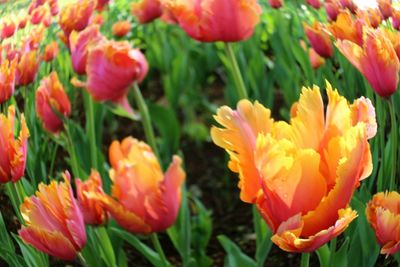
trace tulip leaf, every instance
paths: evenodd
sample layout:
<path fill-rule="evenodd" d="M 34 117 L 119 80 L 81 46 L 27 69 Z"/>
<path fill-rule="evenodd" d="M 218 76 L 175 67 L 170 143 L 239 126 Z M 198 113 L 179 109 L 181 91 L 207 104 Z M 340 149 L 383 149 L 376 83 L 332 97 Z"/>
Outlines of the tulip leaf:
<path fill-rule="evenodd" d="M 254 206 L 253 209 L 253 219 L 256 236 L 256 252 L 255 259 L 256 257 L 257 266 L 264 266 L 264 263 L 268 256 L 270 250 L 272 246 L 272 242 L 271 239 L 272 233 L 268 227 L 267 226 L 267 225 L 261 217 L 258 211 Z"/>
<path fill-rule="evenodd" d="M 13 238 L 15 239 L 19 246 L 26 264 L 29 267 L 35 267 L 40 266 L 47 267 L 49 266 L 49 262 L 48 257 L 47 255 L 35 249 L 33 246 L 25 244 L 20 238 L 18 235 L 12 234 Z"/>
<path fill-rule="evenodd" d="M 344 242 L 338 251 L 334 253 L 334 256 L 332 260 L 331 258 L 332 264 L 331 266 L 335 266 L 346 267 L 348 266 L 347 258 L 348 260 L 348 252 L 350 241 L 349 237 L 346 237 Z"/>
<path fill-rule="evenodd" d="M 223 247 L 227 254 L 224 261 L 224 266 L 227 267 L 256 267 L 257 265 L 255 261 L 241 251 L 241 249 L 233 242 L 227 237 L 224 235 L 219 235 L 217 238 L 220 243 Z"/>

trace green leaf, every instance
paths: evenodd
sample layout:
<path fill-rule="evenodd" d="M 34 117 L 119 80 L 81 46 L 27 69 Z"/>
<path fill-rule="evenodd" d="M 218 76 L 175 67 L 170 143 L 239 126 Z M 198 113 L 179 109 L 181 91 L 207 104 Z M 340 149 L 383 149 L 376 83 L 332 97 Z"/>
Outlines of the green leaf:
<path fill-rule="evenodd" d="M 340 248 L 334 255 L 333 259 L 332 260 L 332 266 L 334 266 L 347 267 L 348 265 L 347 258 L 348 260 L 348 251 L 350 242 L 350 238 L 348 237 L 347 236 L 344 242 Z"/>
<path fill-rule="evenodd" d="M 257 265 L 255 261 L 241 251 L 241 249 L 227 237 L 223 235 L 219 235 L 217 238 L 220 243 L 223 247 L 227 254 L 224 261 L 224 266 L 227 267 L 256 267 Z"/>

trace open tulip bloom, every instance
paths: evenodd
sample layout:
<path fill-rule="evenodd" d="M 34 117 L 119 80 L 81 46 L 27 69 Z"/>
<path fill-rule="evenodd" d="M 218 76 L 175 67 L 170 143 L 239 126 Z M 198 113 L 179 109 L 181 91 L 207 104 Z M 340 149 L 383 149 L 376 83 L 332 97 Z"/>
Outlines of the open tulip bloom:
<path fill-rule="evenodd" d="M 325 110 L 319 88 L 303 88 L 299 101 L 292 106 L 290 123 L 282 121 L 274 121 L 270 116 L 271 112 L 259 103 L 242 100 L 237 104 L 237 109 L 233 110 L 226 106 L 220 108 L 215 118 L 222 128 L 213 127 L 211 133 L 213 141 L 228 152 L 230 156 L 229 168 L 239 174 L 242 201 L 256 204 L 262 216 L 274 234 L 271 240 L 282 249 L 291 252 L 309 252 L 315 250 L 344 231 L 357 214 L 348 206 L 351 198 L 360 181 L 369 176 L 372 170 L 371 155 L 368 140 L 374 136 L 377 128 L 374 108 L 369 100 L 363 97 L 358 99 L 351 104 L 328 84 L 327 91 L 329 102 Z"/>

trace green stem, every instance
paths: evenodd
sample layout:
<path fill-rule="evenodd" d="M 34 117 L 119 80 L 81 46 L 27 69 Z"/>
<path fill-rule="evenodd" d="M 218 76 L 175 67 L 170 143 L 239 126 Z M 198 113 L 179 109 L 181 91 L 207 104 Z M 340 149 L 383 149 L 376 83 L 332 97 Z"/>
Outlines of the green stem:
<path fill-rule="evenodd" d="M 79 252 L 78 255 L 79 259 L 84 267 L 89 267 L 89 266 L 82 254 L 82 253 Z"/>
<path fill-rule="evenodd" d="M 333 265 L 333 260 L 335 255 L 336 249 L 336 238 L 335 238 L 331 240 L 330 244 L 330 248 L 329 265 L 327 266 L 332 267 Z"/>
<path fill-rule="evenodd" d="M 391 119 L 391 125 L 392 129 L 391 136 L 391 146 L 392 158 L 391 175 L 389 187 L 390 191 L 395 189 L 396 179 L 396 174 L 397 154 L 397 130 L 398 132 L 395 110 L 395 104 L 393 95 L 389 101 L 388 101 Z"/>
<path fill-rule="evenodd" d="M 157 157 L 159 159 L 159 155 L 156 143 L 155 138 L 154 132 L 152 127 L 151 118 L 149 113 L 148 108 L 144 100 L 139 87 L 138 86 L 135 82 L 133 88 L 135 100 L 140 112 L 143 126 L 145 134 L 147 141 L 153 150 L 153 151 Z"/>
<path fill-rule="evenodd" d="M 247 92 L 241 73 L 235 56 L 232 47 L 230 43 L 225 43 L 226 52 L 230 61 L 231 65 L 232 75 L 234 79 L 236 91 L 237 95 L 239 99 L 247 99 L 248 97 Z"/>
<path fill-rule="evenodd" d="M 19 207 L 21 203 L 19 198 L 18 195 L 18 194 L 14 185 L 12 182 L 7 182 L 5 186 L 6 188 L 7 193 L 10 199 L 12 205 L 20 223 L 24 225 L 24 221 L 20 212 L 20 211 Z"/>
<path fill-rule="evenodd" d="M 65 130 L 66 128 L 66 139 L 68 152 L 70 156 L 71 160 L 71 166 L 74 177 L 80 177 L 79 166 L 78 162 L 74 145 L 72 141 L 70 130 L 70 127 L 67 121 L 66 125 Z"/>
<path fill-rule="evenodd" d="M 103 251 L 107 265 L 108 266 L 113 267 L 117 266 L 116 263 L 115 254 L 113 249 L 112 244 L 106 229 L 102 226 L 100 226 L 93 229 L 97 238 L 102 251 Z"/>
<path fill-rule="evenodd" d="M 88 114 L 87 112 L 88 118 L 88 131 L 90 146 L 90 153 L 92 169 L 93 168 L 97 170 L 98 168 L 97 153 L 96 136 L 95 132 L 94 111 L 94 105 L 93 100 L 91 96 L 88 96 L 87 102 L 88 104 Z"/>
<path fill-rule="evenodd" d="M 302 253 L 301 260 L 301 266 L 299 267 L 307 267 L 309 266 L 309 262 L 310 254 L 308 253 Z"/>
<path fill-rule="evenodd" d="M 159 241 L 157 233 L 152 233 L 151 235 L 151 239 L 154 247 L 159 255 L 161 259 L 162 265 L 164 267 L 168 267 L 168 262 L 165 255 L 161 245 Z"/>

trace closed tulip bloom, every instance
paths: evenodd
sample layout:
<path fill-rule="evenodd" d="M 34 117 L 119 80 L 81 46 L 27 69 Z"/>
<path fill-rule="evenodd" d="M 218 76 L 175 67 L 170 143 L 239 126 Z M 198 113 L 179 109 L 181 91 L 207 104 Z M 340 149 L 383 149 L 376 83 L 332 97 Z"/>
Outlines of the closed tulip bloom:
<path fill-rule="evenodd" d="M 14 21 L 10 19 L 4 19 L 0 25 L 1 30 L 1 34 L 0 39 L 5 39 L 13 36 L 16 30 L 16 26 Z"/>
<path fill-rule="evenodd" d="M 58 53 L 58 43 L 55 41 L 54 41 L 47 45 L 46 46 L 44 52 L 42 56 L 43 61 L 48 62 L 52 61 L 57 55 Z"/>
<path fill-rule="evenodd" d="M 60 12 L 59 17 L 59 24 L 64 33 L 67 38 L 69 38 L 69 34 L 73 31 L 81 31 L 86 28 L 89 22 L 95 8 L 96 2 L 95 0 L 83 0 L 78 2 L 68 4 L 64 6 Z"/>
<path fill-rule="evenodd" d="M 63 121 L 59 116 L 61 115 L 66 117 L 70 115 L 71 109 L 71 105 L 68 96 L 65 92 L 63 87 L 59 80 L 56 72 L 52 72 L 49 76 L 42 79 L 40 86 L 36 92 L 36 109 L 38 116 L 43 123 L 44 128 L 48 131 L 52 133 L 58 133 L 63 127 Z"/>
<path fill-rule="evenodd" d="M 367 10 L 361 10 L 357 11 L 357 17 L 361 19 L 364 23 L 364 24 L 369 26 L 373 28 L 378 28 L 382 20 L 382 18 L 381 14 L 379 10 L 375 8 L 370 8 Z"/>
<path fill-rule="evenodd" d="M 241 100 L 235 111 L 225 106 L 219 109 L 215 118 L 222 128 L 212 127 L 211 134 L 213 141 L 227 151 L 230 156 L 229 169 L 240 174 L 241 200 L 255 203 L 262 216 L 274 234 L 271 240 L 286 252 L 307 252 L 314 251 L 333 238 L 343 232 L 356 215 L 348 206 L 352 196 L 360 181 L 369 176 L 372 170 L 372 160 L 368 140 L 373 137 L 376 124 L 373 106 L 363 98 L 351 104 L 327 84 L 328 104 L 325 110 L 319 88 L 303 88 L 300 100 L 292 106 L 290 124 L 283 121 L 274 122 L 270 117 L 271 112 L 256 101 L 254 104 L 247 100 Z"/>
<path fill-rule="evenodd" d="M 314 68 L 312 69 L 317 69 L 322 66 L 325 62 L 324 58 L 319 55 L 313 48 L 310 48 L 309 51 L 309 58 L 311 65 Z"/>
<path fill-rule="evenodd" d="M 117 37 L 123 37 L 129 33 L 131 29 L 131 25 L 129 21 L 123 20 L 125 21 L 119 21 L 115 22 L 112 26 L 112 34 Z"/>
<path fill-rule="evenodd" d="M 361 46 L 363 43 L 363 24 L 361 20 L 354 20 L 349 12 L 341 12 L 338 16 L 336 21 L 331 23 L 328 27 L 329 30 L 336 40 L 348 40 Z"/>
<path fill-rule="evenodd" d="M 321 6 L 321 4 L 319 0 L 306 0 L 307 4 L 311 6 L 315 9 L 319 9 Z"/>
<path fill-rule="evenodd" d="M 80 179 L 76 179 L 76 187 L 78 203 L 82 212 L 84 218 L 85 224 L 98 225 L 104 224 L 108 218 L 107 212 L 103 209 L 102 205 L 99 201 L 92 199 L 88 198 L 87 194 L 90 192 L 104 194 L 102 187 L 102 181 L 100 175 L 96 170 L 92 170 L 90 175 L 87 180 L 82 182 Z"/>
<path fill-rule="evenodd" d="M 87 239 L 83 217 L 73 193 L 70 183 L 70 176 L 67 171 L 64 175 L 64 182 L 57 182 L 53 180 L 49 185 L 40 184 L 38 190 L 35 195 L 25 199 L 24 203 L 21 206 L 21 212 L 26 224 L 19 232 L 21 239 L 26 243 L 45 253 L 59 258 L 65 260 L 74 260 L 85 244 Z"/>
<path fill-rule="evenodd" d="M 378 242 L 382 247 L 381 254 L 393 255 L 400 251 L 400 194 L 395 191 L 390 192 L 381 192 L 374 195 L 371 201 L 367 204 L 366 213 L 368 221 L 374 230 Z"/>
<path fill-rule="evenodd" d="M 306 35 L 311 45 L 316 52 L 321 56 L 325 58 L 329 58 L 332 57 L 333 53 L 333 46 L 329 36 L 327 32 L 325 32 L 320 23 L 316 22 L 313 22 L 315 23 L 311 26 L 310 26 L 304 23 L 303 25 L 305 30 Z"/>
<path fill-rule="evenodd" d="M 261 11 L 261 7 L 256 0 L 232 0 L 228 1 L 208 0 L 180 0 L 172 1 L 170 0 L 165 3 L 167 9 L 171 12 L 185 32 L 194 39 L 204 42 L 214 42 L 218 41 L 229 42 L 236 42 L 248 39 L 253 33 L 255 26 L 258 24 Z"/>
<path fill-rule="evenodd" d="M 283 2 L 283 0 L 269 0 L 269 3 L 272 8 L 279 9 L 281 6 L 282 8 Z"/>
<path fill-rule="evenodd" d="M 45 27 L 48 27 L 50 25 L 51 21 L 51 16 L 50 9 L 48 5 L 41 5 L 33 10 L 31 16 L 31 23 L 34 25 L 42 23 Z"/>
<path fill-rule="evenodd" d="M 23 54 L 19 60 L 17 67 L 16 77 L 16 81 L 17 85 L 21 86 L 25 86 L 31 83 L 35 80 L 38 70 L 39 66 L 39 62 L 37 56 L 37 52 L 36 50 L 32 50 L 27 52 Z"/>
<path fill-rule="evenodd" d="M 396 9 L 393 9 L 392 14 L 392 25 L 394 29 L 399 30 L 400 30 L 400 10 Z"/>
<path fill-rule="evenodd" d="M 356 4 L 355 4 L 353 0 L 340 0 L 340 3 L 342 7 L 348 9 L 351 13 L 355 14 L 358 8 Z"/>
<path fill-rule="evenodd" d="M 185 173 L 181 167 L 181 160 L 178 156 L 174 156 L 171 164 L 165 174 L 163 174 L 158 160 L 151 149 L 148 145 L 131 137 L 127 137 L 121 142 L 115 141 L 111 144 L 109 152 L 111 166 L 110 177 L 113 182 L 112 191 L 112 197 L 104 194 L 91 194 L 91 197 L 100 200 L 105 208 L 117 222 L 125 229 L 131 232 L 147 234 L 147 233 L 164 231 L 174 223 L 176 219 L 180 205 L 181 197 L 181 186 L 185 178 Z"/>
<path fill-rule="evenodd" d="M 378 6 L 381 13 L 383 17 L 383 19 L 387 19 L 392 16 L 392 1 L 390 0 L 377 0 Z"/>
<path fill-rule="evenodd" d="M 160 0 L 142 0 L 139 2 L 133 2 L 131 5 L 131 11 L 133 15 L 137 18 L 138 22 L 143 24 L 151 22 L 156 19 L 160 17 L 163 13 L 161 5 Z"/>
<path fill-rule="evenodd" d="M 15 107 L 11 105 L 8 109 L 8 114 L 7 118 L 4 114 L 0 114 L 0 144 L 1 142 L 0 151 L 0 182 L 5 183 L 10 181 L 15 182 L 19 180 L 24 175 L 26 163 L 27 151 L 27 140 L 29 136 L 29 131 L 26 124 L 24 115 L 22 113 L 20 120 L 20 131 L 17 140 L 15 137 Z"/>
<path fill-rule="evenodd" d="M 96 10 L 101 11 L 109 4 L 110 0 L 97 0 Z"/>
<path fill-rule="evenodd" d="M 363 75 L 368 81 L 375 92 L 382 97 L 389 97 L 397 90 L 398 80 L 398 74 L 400 70 L 400 64 L 394 48 L 390 40 L 383 31 L 378 29 L 374 31 L 370 30 L 366 31 L 364 37 L 364 44 L 361 46 L 346 40 L 336 42 L 337 47 L 342 53 Z"/>
<path fill-rule="evenodd" d="M 18 20 L 18 29 L 24 29 L 26 26 L 27 20 L 27 16 L 23 16 L 22 18 L 21 16 Z"/>
<path fill-rule="evenodd" d="M 85 87 L 96 101 L 110 101 L 121 104 L 125 106 L 127 102 L 126 98 L 130 85 L 134 82 L 142 82 L 148 71 L 148 66 L 147 61 L 143 54 L 137 49 L 133 49 L 128 42 L 103 41 L 90 49 L 88 56 L 86 65 L 87 81 L 83 84 L 75 80 L 73 82 L 76 87 Z"/>
<path fill-rule="evenodd" d="M 15 57 L 11 62 L 7 59 L 6 59 L 1 62 L 0 69 L 0 104 L 4 103 L 5 102 L 10 99 L 14 92 L 15 86 L 15 79 L 17 60 Z M 0 53 L 1 55 L 1 51 L 0 49 Z"/>
<path fill-rule="evenodd" d="M 69 43 L 71 55 L 72 66 L 75 72 L 81 75 L 86 73 L 86 65 L 89 48 L 96 45 L 100 42 L 105 39 L 102 35 L 99 30 L 99 25 L 91 25 L 84 30 L 80 32 L 73 31 L 70 36 Z"/>
<path fill-rule="evenodd" d="M 339 15 L 341 6 L 340 5 L 338 1 L 339 0 L 334 0 L 327 2 L 326 0 L 325 5 L 325 9 L 328 17 L 330 21 L 334 21 L 336 20 L 338 15 Z"/>

